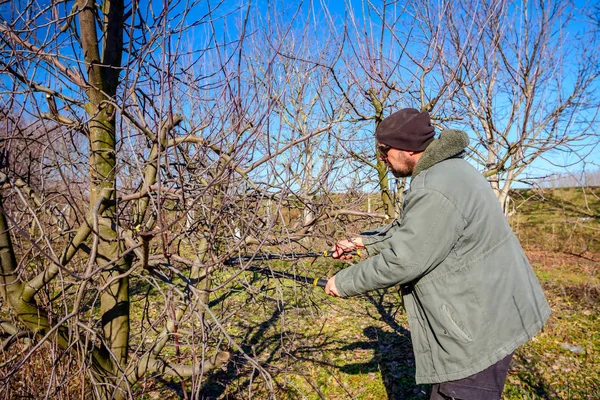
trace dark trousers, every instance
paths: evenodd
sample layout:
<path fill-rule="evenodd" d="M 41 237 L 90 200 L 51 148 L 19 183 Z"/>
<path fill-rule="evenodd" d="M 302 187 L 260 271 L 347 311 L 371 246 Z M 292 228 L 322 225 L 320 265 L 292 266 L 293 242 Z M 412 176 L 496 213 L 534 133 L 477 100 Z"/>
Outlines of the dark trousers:
<path fill-rule="evenodd" d="M 450 399 L 471 400 L 500 400 L 507 375 L 508 370 L 513 354 L 508 355 L 508 356 L 480 372 L 465 378 L 455 381 L 446 382 L 433 385 L 430 400 L 446 400 Z"/>

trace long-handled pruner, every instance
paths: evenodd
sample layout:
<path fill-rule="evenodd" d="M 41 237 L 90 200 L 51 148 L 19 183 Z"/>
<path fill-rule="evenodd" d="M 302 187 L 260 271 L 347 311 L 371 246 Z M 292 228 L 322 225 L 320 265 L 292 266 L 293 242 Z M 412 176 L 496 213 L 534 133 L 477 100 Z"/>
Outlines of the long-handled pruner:
<path fill-rule="evenodd" d="M 324 251 L 322 252 L 288 253 L 280 254 L 256 253 L 258 254 L 232 257 L 225 261 L 224 264 L 228 265 L 232 265 L 239 262 L 257 261 L 276 260 L 287 260 L 289 261 L 301 258 L 330 257 L 334 256 L 332 251 Z M 344 254 L 360 255 L 360 252 L 356 251 L 349 251 Z"/>
<path fill-rule="evenodd" d="M 270 277 L 287 279 L 294 280 L 301 283 L 320 287 L 324 289 L 327 283 L 327 279 L 317 278 L 313 278 L 294 274 L 281 271 L 272 270 L 268 268 L 264 268 L 255 266 L 250 266 L 246 269 L 249 271 L 256 272 Z"/>
<path fill-rule="evenodd" d="M 325 256 L 326 257 L 331 257 L 334 253 L 329 251 L 325 251 L 321 253 L 316 252 L 298 253 L 274 254 L 268 254 L 260 253 L 249 256 L 241 256 L 233 257 L 225 261 L 225 265 L 233 265 L 240 262 L 272 260 L 292 260 L 300 258 Z M 289 279 L 306 284 L 325 288 L 327 281 L 326 279 L 318 278 L 312 278 L 281 271 L 273 270 L 269 268 L 265 268 L 256 266 L 248 266 L 246 270 L 263 274 L 271 277 Z M 346 254 L 360 255 L 360 252 L 356 251 L 349 252 Z"/>

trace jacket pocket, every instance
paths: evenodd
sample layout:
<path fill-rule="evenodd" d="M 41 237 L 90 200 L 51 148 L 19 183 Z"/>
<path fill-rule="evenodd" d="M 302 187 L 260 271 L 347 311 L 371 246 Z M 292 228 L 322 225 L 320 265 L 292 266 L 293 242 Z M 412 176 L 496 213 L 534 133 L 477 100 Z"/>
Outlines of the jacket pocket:
<path fill-rule="evenodd" d="M 454 310 L 453 308 L 446 304 L 442 304 L 441 309 L 441 314 L 444 321 L 444 333 L 452 335 L 456 339 L 464 343 L 469 343 L 473 341 L 472 337 L 465 328 L 465 324 L 461 320 L 459 316 Z"/>

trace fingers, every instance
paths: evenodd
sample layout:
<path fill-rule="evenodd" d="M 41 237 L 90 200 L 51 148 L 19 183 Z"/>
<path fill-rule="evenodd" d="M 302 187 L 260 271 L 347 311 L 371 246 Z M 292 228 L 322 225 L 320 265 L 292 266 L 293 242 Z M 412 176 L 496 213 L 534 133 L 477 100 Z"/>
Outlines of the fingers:
<path fill-rule="evenodd" d="M 349 240 L 339 240 L 335 245 L 335 246 L 331 251 L 333 252 L 332 257 L 338 259 L 346 260 L 352 258 L 352 255 L 346 254 L 356 249 L 356 246 L 354 242 Z"/>
<path fill-rule="evenodd" d="M 365 248 L 365 246 L 361 237 L 357 237 L 352 239 L 352 243 L 355 245 L 355 248 Z"/>
<path fill-rule="evenodd" d="M 335 285 L 335 276 L 329 279 L 326 285 L 325 289 L 325 293 L 333 297 L 339 297 L 339 294 Z"/>

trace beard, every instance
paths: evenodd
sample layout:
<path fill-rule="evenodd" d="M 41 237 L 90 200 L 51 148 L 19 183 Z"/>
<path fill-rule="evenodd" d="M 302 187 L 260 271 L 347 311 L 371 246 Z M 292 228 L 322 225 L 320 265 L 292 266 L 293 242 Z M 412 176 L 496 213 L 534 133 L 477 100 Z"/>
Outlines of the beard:
<path fill-rule="evenodd" d="M 396 163 L 399 164 L 395 167 L 388 162 L 388 167 L 394 176 L 398 178 L 403 178 L 411 176 L 413 172 L 416 165 L 416 161 L 410 157 L 402 156 L 400 162 Z"/>
<path fill-rule="evenodd" d="M 409 171 L 405 169 L 403 169 L 399 171 L 397 170 L 392 170 L 393 175 L 397 178 L 404 178 L 408 177 L 412 175 L 412 171 L 413 170 Z"/>

